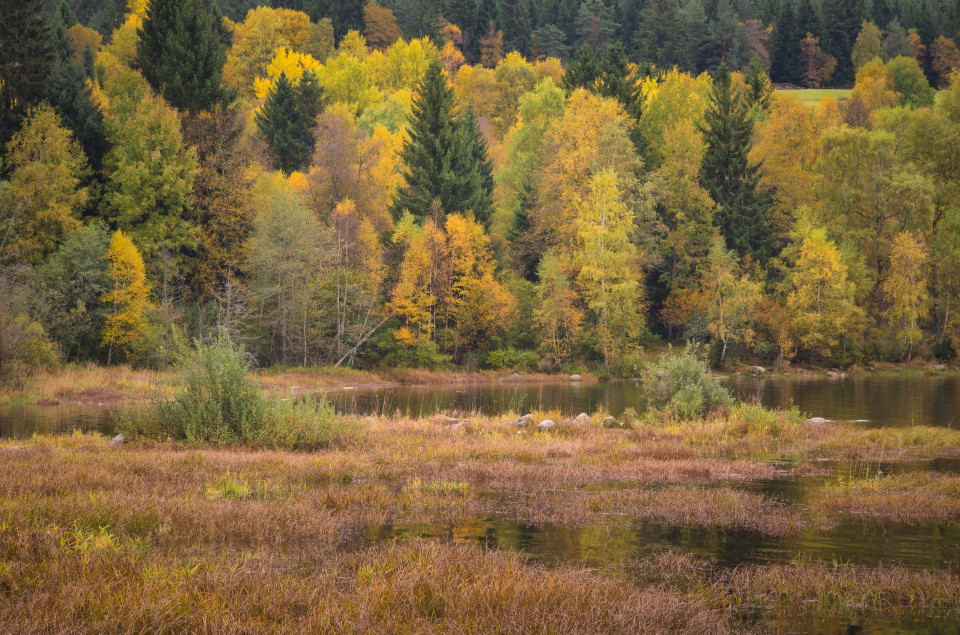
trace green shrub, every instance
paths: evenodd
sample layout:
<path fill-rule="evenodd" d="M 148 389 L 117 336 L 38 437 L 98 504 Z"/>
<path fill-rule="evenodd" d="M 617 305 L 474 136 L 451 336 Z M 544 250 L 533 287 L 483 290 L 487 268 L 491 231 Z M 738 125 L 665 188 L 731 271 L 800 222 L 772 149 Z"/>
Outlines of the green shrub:
<path fill-rule="evenodd" d="M 258 444 L 270 447 L 290 449 L 311 449 L 323 447 L 343 447 L 363 438 L 363 429 L 357 420 L 338 417 L 332 405 L 325 399 L 320 397 L 304 401 L 289 401 L 276 399 L 271 402 L 267 411 L 266 424 L 259 437 Z"/>
<path fill-rule="evenodd" d="M 707 364 L 699 359 L 696 347 L 688 345 L 679 355 L 662 355 L 657 363 L 648 365 L 642 379 L 649 407 L 666 412 L 680 419 L 688 420 L 700 417 L 717 408 L 731 405 L 734 401 L 729 392 L 711 378 Z"/>
<path fill-rule="evenodd" d="M 221 331 L 216 339 L 208 345 L 197 343 L 195 351 L 188 357 L 184 374 L 184 388 L 173 400 L 160 400 L 155 406 L 130 409 L 117 422 L 121 433 L 133 437 L 141 436 L 158 439 L 169 438 L 191 442 L 246 443 L 259 446 L 292 449 L 326 447 L 345 442 L 361 434 L 355 423 L 341 422 L 330 405 L 324 400 L 296 403 L 277 398 L 265 399 L 255 382 L 246 377 L 249 370 L 242 346 L 233 343 L 225 331 Z"/>
<path fill-rule="evenodd" d="M 512 347 L 505 349 L 498 349 L 490 351 L 486 356 L 483 363 L 484 367 L 490 369 L 505 369 L 528 370 L 536 368 L 539 362 L 539 357 L 534 351 L 518 351 Z"/>

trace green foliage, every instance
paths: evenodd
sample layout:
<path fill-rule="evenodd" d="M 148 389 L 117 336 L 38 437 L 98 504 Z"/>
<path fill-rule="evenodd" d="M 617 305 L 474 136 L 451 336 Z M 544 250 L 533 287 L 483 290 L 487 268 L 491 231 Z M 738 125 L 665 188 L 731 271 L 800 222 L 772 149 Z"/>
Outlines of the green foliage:
<path fill-rule="evenodd" d="M 917 60 L 912 57 L 901 57 L 894 58 L 886 64 L 892 75 L 894 90 L 900 94 L 901 103 L 914 108 L 929 107 L 933 105 L 936 92 L 930 85 Z"/>
<path fill-rule="evenodd" d="M 360 436 L 361 432 L 356 424 L 341 422 L 329 404 L 323 400 L 294 402 L 277 398 L 266 400 L 255 382 L 248 378 L 249 366 L 242 346 L 232 342 L 222 329 L 210 344 L 196 343 L 196 349 L 186 360 L 181 393 L 175 399 L 162 401 L 154 407 L 136 409 L 118 419 L 118 430 L 125 435 L 162 439 L 169 438 L 191 442 L 207 441 L 220 444 L 239 443 L 287 449 L 311 449 L 345 443 Z"/>
<path fill-rule="evenodd" d="M 56 252 L 52 254 L 38 271 L 48 306 L 59 308 L 49 312 L 48 324 L 51 336 L 55 339 L 66 359 L 95 358 L 100 356 L 100 336 L 111 308 L 100 300 L 113 286 L 107 257 L 111 236 L 102 221 L 93 221 L 66 240 Z"/>
<path fill-rule="evenodd" d="M 54 37 L 50 26 L 44 18 L 44 0 L 19 0 L 0 2 L 0 154 L 9 139 L 20 126 L 20 121 L 27 111 L 41 96 L 55 61 Z"/>
<path fill-rule="evenodd" d="M 190 111 L 211 110 L 217 105 L 225 105 L 230 96 L 220 84 L 225 60 L 225 48 L 221 42 L 213 18 L 202 0 L 150 0 L 143 26 L 137 32 L 138 37 L 136 61 L 143 75 L 155 90 L 176 108 Z"/>
<path fill-rule="evenodd" d="M 156 256 L 163 250 L 186 257 L 185 251 L 196 246 L 196 231 L 183 217 L 190 204 L 191 189 L 197 172 L 196 151 L 183 143 L 180 118 L 177 113 L 159 98 L 148 95 L 137 103 L 128 117 L 116 112 L 108 121 L 108 137 L 113 146 L 105 159 L 105 171 L 109 179 L 105 187 L 106 211 L 115 225 L 130 234 L 143 254 L 146 261 L 152 265 Z"/>
<path fill-rule="evenodd" d="M 658 362 L 647 366 L 642 382 L 646 392 L 649 407 L 666 413 L 682 420 L 692 420 L 703 416 L 718 408 L 731 406 L 734 401 L 729 392 L 712 378 L 706 363 L 699 359 L 697 347 L 689 346 L 679 355 L 666 354 L 661 356 Z"/>
<path fill-rule="evenodd" d="M 511 347 L 506 349 L 499 349 L 490 351 L 486 356 L 483 363 L 484 368 L 497 369 L 531 370 L 536 368 L 539 360 L 538 355 L 532 351 L 518 351 Z"/>
<path fill-rule="evenodd" d="M 745 78 L 745 82 L 747 87 L 747 102 L 752 107 L 757 107 L 764 111 L 768 111 L 770 107 L 773 93 L 769 77 L 763 63 L 758 56 L 751 59 Z"/>
<path fill-rule="evenodd" d="M 746 103 L 740 91 L 733 86 L 729 69 L 722 63 L 714 82 L 710 103 L 700 127 L 706 146 L 701 175 L 702 183 L 718 206 L 716 220 L 729 248 L 764 263 L 771 255 L 771 238 L 768 225 L 768 200 L 758 189 L 760 175 L 760 166 L 749 161 L 748 155 L 752 145 L 753 126 Z"/>
<path fill-rule="evenodd" d="M 488 224 L 491 212 L 493 180 L 485 141 L 478 128 L 475 114 L 469 106 L 458 116 L 454 95 L 440 63 L 434 59 L 427 69 L 414 100 L 409 128 L 410 139 L 403 147 L 400 157 L 403 163 L 404 185 L 398 189 L 391 203 L 391 213 L 398 220 L 406 210 L 419 219 L 441 215 L 434 221 L 440 223 L 447 214 L 472 212 L 475 219 L 482 224 Z"/>
<path fill-rule="evenodd" d="M 323 91 L 314 75 L 308 72 L 296 83 L 289 80 L 285 73 L 281 73 L 262 108 L 256 113 L 255 120 L 257 127 L 266 140 L 272 152 L 274 165 L 278 169 L 288 174 L 307 166 L 314 149 L 314 128 L 317 115 L 321 112 L 324 102 Z"/>

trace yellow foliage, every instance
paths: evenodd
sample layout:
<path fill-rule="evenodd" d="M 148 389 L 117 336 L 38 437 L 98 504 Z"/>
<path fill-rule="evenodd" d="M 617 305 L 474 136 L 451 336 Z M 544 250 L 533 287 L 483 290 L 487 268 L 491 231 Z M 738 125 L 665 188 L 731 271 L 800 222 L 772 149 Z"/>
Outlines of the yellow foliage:
<path fill-rule="evenodd" d="M 148 306 L 149 288 L 147 284 L 144 263 L 141 255 L 132 241 L 123 231 L 119 230 L 113 236 L 107 256 L 109 263 L 109 272 L 114 285 L 112 290 L 102 296 L 102 302 L 112 304 L 114 309 L 106 321 L 103 332 L 103 344 L 111 347 L 115 346 L 128 353 L 130 345 L 136 341 L 146 324 L 145 316 Z"/>
<path fill-rule="evenodd" d="M 542 79 L 549 78 L 553 80 L 555 84 L 560 85 L 564 74 L 564 69 L 562 63 L 559 59 L 553 57 L 549 57 L 545 59 L 536 61 L 533 65 L 537 83 L 539 83 Z"/>
<path fill-rule="evenodd" d="M 297 84 L 307 70 L 317 76 L 322 68 L 322 64 L 310 55 L 293 51 L 281 46 L 276 52 L 272 60 L 266 69 L 267 73 L 267 78 L 258 77 L 254 81 L 254 91 L 257 98 L 261 100 L 265 99 L 282 73 L 293 83 Z"/>
<path fill-rule="evenodd" d="M 920 237 L 908 232 L 902 232 L 895 237 L 890 258 L 890 271 L 882 286 L 882 291 L 889 304 L 884 314 L 901 341 L 903 354 L 910 358 L 913 346 L 918 342 L 922 334 L 918 322 L 925 317 L 930 298 L 927 289 L 927 255 L 924 242 Z"/>

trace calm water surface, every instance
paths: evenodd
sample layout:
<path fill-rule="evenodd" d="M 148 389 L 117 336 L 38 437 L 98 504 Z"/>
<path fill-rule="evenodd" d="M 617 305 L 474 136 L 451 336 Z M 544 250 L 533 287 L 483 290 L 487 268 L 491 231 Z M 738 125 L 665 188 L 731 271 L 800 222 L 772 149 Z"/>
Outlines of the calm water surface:
<path fill-rule="evenodd" d="M 901 426 L 918 424 L 937 426 L 960 425 L 960 376 L 897 377 L 852 377 L 835 379 L 796 377 L 769 378 L 735 377 L 723 381 L 741 399 L 758 400 L 766 406 L 785 408 L 795 406 L 805 413 L 834 420 L 856 420 L 870 426 Z M 433 414 L 440 411 L 493 414 L 528 411 L 532 409 L 559 410 L 567 416 L 604 410 L 618 416 L 627 406 L 641 412 L 646 405 L 643 390 L 638 383 L 622 382 L 514 385 L 504 382 L 497 386 L 464 387 L 408 386 L 385 389 L 336 390 L 326 393 L 339 410 L 347 412 L 391 414 L 395 412 L 416 416 Z"/>

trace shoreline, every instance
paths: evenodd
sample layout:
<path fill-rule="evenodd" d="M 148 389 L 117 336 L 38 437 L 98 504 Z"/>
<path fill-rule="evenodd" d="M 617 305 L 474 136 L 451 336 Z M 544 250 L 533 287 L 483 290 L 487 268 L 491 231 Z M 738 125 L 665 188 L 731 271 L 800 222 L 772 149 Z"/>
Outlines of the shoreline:
<path fill-rule="evenodd" d="M 601 382 L 633 381 L 637 378 L 602 378 L 586 371 L 578 374 L 533 372 L 521 374 L 510 370 L 454 371 L 433 371 L 415 368 L 368 371 L 345 368 L 315 367 L 309 368 L 255 370 L 250 374 L 263 390 L 277 394 L 304 394 L 343 390 L 377 390 L 405 387 L 453 386 L 470 387 L 503 385 L 570 384 L 589 385 Z M 91 405 L 114 406 L 147 403 L 174 394 L 179 386 L 179 374 L 176 370 L 158 371 L 119 366 L 70 366 L 50 371 L 43 371 L 25 378 L 19 387 L 6 386 L 0 389 L 0 406 L 87 406 Z M 931 376 L 952 376 L 960 373 L 953 365 L 939 368 L 932 362 L 914 362 L 907 364 L 875 363 L 866 366 L 855 366 L 845 370 L 798 367 L 779 372 L 764 368 L 764 372 L 755 372 L 747 365 L 736 371 L 712 374 L 717 379 L 752 377 L 760 379 L 780 379 L 787 378 L 815 380 L 862 377 Z"/>

